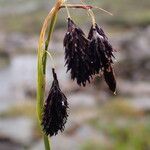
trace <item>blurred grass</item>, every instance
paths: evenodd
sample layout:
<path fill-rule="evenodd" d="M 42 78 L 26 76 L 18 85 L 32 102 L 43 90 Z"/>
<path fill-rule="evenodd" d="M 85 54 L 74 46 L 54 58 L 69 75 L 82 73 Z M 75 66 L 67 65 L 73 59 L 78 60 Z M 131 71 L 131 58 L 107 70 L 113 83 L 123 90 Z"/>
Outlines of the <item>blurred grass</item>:
<path fill-rule="evenodd" d="M 100 112 L 101 115 L 106 116 L 107 116 L 107 118 L 111 119 L 115 118 L 113 119 L 120 117 L 133 118 L 140 117 L 144 116 L 144 112 L 141 112 L 143 111 L 136 109 L 138 108 L 135 108 L 131 105 L 129 103 L 127 100 L 128 99 L 122 98 L 114 98 L 116 99 L 111 99 L 111 101 L 105 105 L 103 107 Z"/>
<path fill-rule="evenodd" d="M 106 15 L 102 15 L 99 21 L 101 20 L 110 25 L 115 25 L 125 27 L 143 26 L 149 25 L 150 23 L 150 10 L 149 12 L 150 5 L 150 1 L 146 0 L 140 1 L 142 0 L 121 0 L 123 1 L 117 0 L 112 1 L 110 0 L 102 0 L 94 2 L 96 3 L 94 4 L 97 5 L 113 13 L 114 15 L 113 17 Z M 98 10 L 97 13 L 95 14 L 98 14 Z"/>
<path fill-rule="evenodd" d="M 141 27 L 146 26 L 150 24 L 150 1 L 148 0 L 142 0 L 144 1 L 136 0 L 121 0 L 123 1 L 117 0 L 112 1 L 110 0 L 96 0 L 92 1 L 90 0 L 86 0 L 87 4 L 92 4 L 103 8 L 113 13 L 114 15 L 113 17 L 106 14 L 98 10 L 94 10 L 98 22 L 102 24 L 106 24 L 110 27 L 115 26 L 121 26 L 122 28 L 139 26 Z M 11 15 L 11 13 L 7 15 L 7 13 L 5 14 L 1 14 L 0 17 L 1 20 L 0 27 L 3 31 L 12 32 L 21 32 L 31 34 L 39 34 L 40 29 L 42 25 L 42 23 L 50 8 L 54 1 L 50 2 L 47 0 L 42 1 L 38 0 L 32 0 L 27 3 L 34 2 L 38 4 L 38 8 L 37 9 L 32 11 L 28 11 L 24 13 L 18 13 Z M 75 20 L 77 20 L 82 24 L 89 22 L 89 18 L 85 19 L 87 15 L 83 10 L 79 10 L 74 13 L 73 9 L 70 14 L 74 16 Z M 59 21 L 56 28 L 60 28 L 65 26 L 66 12 L 64 11 L 60 11 L 62 12 L 59 17 Z M 7 0 L 0 0 L 0 7 L 4 7 L 10 6 L 10 9 L 12 4 Z M 13 0 L 13 5 L 14 7 L 16 1 L 17 6 L 20 1 L 20 5 L 28 2 L 24 0 L 19 1 L 17 0 Z M 71 3 L 71 0 L 68 2 Z M 65 12 L 64 16 L 63 12 Z M 78 0 L 77 3 L 79 2 Z"/>
<path fill-rule="evenodd" d="M 100 108 L 98 107 L 94 109 L 100 113 L 97 113 L 96 117 L 84 122 L 84 125 L 87 124 L 91 126 L 96 131 L 99 136 L 100 134 L 100 138 L 90 137 L 88 137 L 92 139 L 87 141 L 86 141 L 81 145 L 80 149 L 83 150 L 137 150 L 149 150 L 150 148 L 150 140 L 149 142 L 150 136 L 150 116 L 145 114 L 145 113 L 140 110 L 138 110 L 132 106 L 126 101 L 121 98 L 116 98 L 118 99 L 113 99 Z M 12 107 L 9 111 L 1 113 L 0 116 L 2 118 L 25 116 L 32 118 L 35 120 L 35 106 L 33 102 L 29 103 L 19 104 L 16 106 Z M 41 136 L 39 128 L 35 122 L 34 135 L 34 137 L 38 139 L 38 138 L 42 137 Z"/>
<path fill-rule="evenodd" d="M 81 150 L 111 150 L 111 146 L 102 144 L 100 141 L 86 141 L 86 143 L 85 143 L 81 146 Z"/>
<path fill-rule="evenodd" d="M 99 115 L 95 118 L 90 120 L 89 123 L 100 133 L 98 134 L 102 134 L 105 138 L 109 142 L 108 145 L 102 144 L 98 144 L 101 143 L 100 141 L 95 143 L 95 141 L 87 142 L 85 142 L 85 143 L 81 149 L 83 150 L 87 150 L 92 148 L 94 150 L 99 150 L 97 149 L 106 150 L 149 150 L 150 148 L 150 140 L 149 142 L 150 136 L 150 116 L 145 114 L 141 111 L 131 106 L 125 101 L 120 99 L 112 101 L 111 101 L 104 106 L 99 112 Z"/>
<path fill-rule="evenodd" d="M 25 116 L 31 118 L 36 118 L 36 114 L 35 103 L 34 101 L 30 102 L 24 102 L 13 106 L 9 109 L 6 111 L 1 112 L 0 114 L 0 118 L 9 118 L 16 117 Z"/>
<path fill-rule="evenodd" d="M 88 141 L 83 144 L 81 148 L 81 150 L 111 150 L 149 150 L 150 148 L 150 140 L 149 142 L 150 136 L 150 120 L 148 121 L 137 121 L 131 124 L 129 123 L 123 127 L 120 127 L 115 124 L 112 122 L 108 124 L 105 124 L 102 128 L 102 126 L 97 129 L 100 132 L 105 136 L 110 143 L 109 143 L 106 145 L 100 141 L 96 141 L 96 143 L 94 140 Z M 101 121 L 103 121 L 102 119 Z"/>

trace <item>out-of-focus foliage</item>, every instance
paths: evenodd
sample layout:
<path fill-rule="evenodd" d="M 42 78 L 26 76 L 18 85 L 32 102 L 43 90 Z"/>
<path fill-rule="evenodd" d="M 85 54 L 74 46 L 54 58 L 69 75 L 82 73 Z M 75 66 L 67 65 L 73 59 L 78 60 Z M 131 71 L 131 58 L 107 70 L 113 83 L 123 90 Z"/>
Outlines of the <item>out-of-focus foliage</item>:
<path fill-rule="evenodd" d="M 149 117 L 144 115 L 144 113 L 134 108 L 128 104 L 124 101 L 119 100 L 115 100 L 104 106 L 100 111 L 98 116 L 94 119 L 90 120 L 90 124 L 104 137 L 108 143 L 107 144 L 102 142 L 100 138 L 97 142 L 91 138 L 91 141 L 87 141 L 83 146 L 81 149 L 84 150 L 88 150 L 92 149 L 97 150 L 101 149 L 102 150 L 149 150 L 150 148 L 150 141 L 149 143 L 150 135 L 150 119 Z"/>
<path fill-rule="evenodd" d="M 53 3 L 46 0 L 42 1 L 38 0 L 33 0 L 27 1 L 23 0 L 19 1 L 20 0 L 14 0 L 10 2 L 9 0 L 0 0 L 0 8 L 1 10 L 0 19 L 3 20 L 0 25 L 0 27 L 6 27 L 2 30 L 11 31 L 21 31 L 29 34 L 33 33 L 34 34 L 38 34 L 44 18 L 50 9 Z M 150 1 L 148 0 L 121 0 L 123 1 L 118 0 L 114 0 L 113 2 L 110 0 L 91 0 L 86 0 L 84 1 L 88 4 L 92 4 L 105 9 L 113 13 L 114 15 L 113 17 L 108 15 L 103 12 L 96 9 L 94 11 L 96 15 L 97 20 L 103 24 L 106 24 L 112 26 L 112 25 L 116 25 L 122 27 L 126 27 L 145 26 L 149 24 L 150 24 L 150 12 L 149 14 Z M 86 12 L 82 10 L 78 10 L 77 13 L 74 13 L 75 10 L 71 10 L 71 15 L 75 17 L 75 20 L 77 20 L 82 24 L 90 21 L 90 19 L 86 19 L 84 18 L 88 18 Z M 65 25 L 67 15 L 65 10 L 62 10 L 59 16 L 59 20 L 57 24 L 57 27 L 64 27 Z M 71 0 L 67 2 L 69 3 L 74 2 L 76 1 Z M 18 7 L 18 11 L 16 11 L 15 7 Z M 64 14 L 62 18 L 62 13 L 66 14 L 65 15 Z M 80 2 L 79 0 L 76 3 Z M 11 6 L 10 8 L 10 4 L 11 2 Z M 82 13 L 82 15 L 79 14 Z"/>

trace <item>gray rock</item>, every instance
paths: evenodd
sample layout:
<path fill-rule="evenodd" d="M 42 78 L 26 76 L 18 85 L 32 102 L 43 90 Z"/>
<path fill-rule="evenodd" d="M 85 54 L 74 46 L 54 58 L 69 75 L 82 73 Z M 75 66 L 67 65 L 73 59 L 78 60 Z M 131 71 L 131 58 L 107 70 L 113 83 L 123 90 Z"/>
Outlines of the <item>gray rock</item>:
<path fill-rule="evenodd" d="M 132 98 L 132 101 L 131 99 L 129 103 L 138 109 L 142 110 L 143 111 L 150 111 L 150 97 L 140 96 L 142 97 L 138 97 Z"/>
<path fill-rule="evenodd" d="M 141 80 L 149 81 L 150 79 L 149 73 L 150 71 L 150 49 L 149 51 L 150 43 L 150 26 L 145 29 L 141 30 L 136 30 L 128 35 L 125 34 L 125 35 L 121 37 L 121 38 L 118 42 L 120 46 L 121 50 L 120 52 L 122 56 L 120 62 L 115 64 L 118 65 L 119 71 L 117 71 L 119 77 L 127 78 L 127 79 L 136 81 L 139 80 L 143 81 Z"/>
<path fill-rule="evenodd" d="M 137 97 L 137 96 L 141 97 L 146 96 L 150 96 L 150 83 L 148 82 L 138 81 L 140 82 L 134 82 L 122 80 L 118 80 L 118 91 L 119 89 L 118 94 L 124 95 L 128 95 Z"/>
<path fill-rule="evenodd" d="M 88 125 L 82 125 L 84 126 L 80 126 L 82 127 L 78 129 L 74 136 L 74 137 L 78 142 L 81 145 L 86 142 L 91 140 L 92 141 L 99 141 L 99 143 L 102 143 L 108 145 L 109 143 L 106 136 L 94 129 Z"/>
<path fill-rule="evenodd" d="M 34 125 L 33 121 L 30 119 L 23 117 L 21 118 L 12 118 L 4 119 L 0 119 L 0 133 L 5 136 L 11 138 L 9 139 L 13 139 L 13 140 L 26 145 L 27 143 L 27 145 L 31 143 L 33 139 L 33 130 L 32 130 Z"/>
<path fill-rule="evenodd" d="M 10 139 L 3 136 L 0 136 L 0 150 L 25 150 L 25 148 L 20 144 Z"/>
<path fill-rule="evenodd" d="M 76 142 L 78 141 L 75 141 L 72 137 L 57 135 L 59 136 L 53 137 L 50 139 L 51 147 L 52 150 L 76 150 L 80 148 L 78 146 L 80 145 Z M 37 143 L 32 147 L 31 146 L 30 150 L 44 150 L 44 146 L 43 141 L 41 141 Z"/>
<path fill-rule="evenodd" d="M 84 108 L 92 107 L 96 106 L 96 104 L 94 96 L 91 94 L 86 93 L 82 92 L 83 93 L 79 92 L 78 93 L 72 94 L 68 96 L 69 104 L 70 102 L 70 107 L 77 108 L 84 107 L 82 108 L 86 107 Z"/>
<path fill-rule="evenodd" d="M 150 52 L 149 50 L 150 44 L 149 40 L 150 42 L 150 26 L 148 27 L 147 28 L 143 30 L 139 30 L 135 31 L 131 34 L 129 34 L 130 36 L 127 35 L 126 38 L 124 36 L 122 40 L 120 40 L 120 44 L 123 50 L 123 55 L 127 57 L 125 58 L 128 58 L 136 60 L 136 61 L 146 57 L 149 56 L 150 56 Z"/>

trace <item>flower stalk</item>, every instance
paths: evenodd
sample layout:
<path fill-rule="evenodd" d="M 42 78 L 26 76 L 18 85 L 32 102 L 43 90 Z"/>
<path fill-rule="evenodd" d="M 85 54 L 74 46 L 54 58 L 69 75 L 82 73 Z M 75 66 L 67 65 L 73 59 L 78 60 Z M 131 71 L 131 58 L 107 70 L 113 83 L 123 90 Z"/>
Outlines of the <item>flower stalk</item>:
<path fill-rule="evenodd" d="M 77 8 L 82 9 L 88 10 L 91 9 L 97 9 L 102 11 L 112 16 L 114 15 L 110 12 L 100 7 L 90 5 L 82 4 L 64 4 L 66 5 L 61 5 L 60 9 L 63 8 L 67 7 L 70 8 L 77 9 L 75 8 L 79 9 Z"/>
<path fill-rule="evenodd" d="M 36 105 L 38 120 L 39 120 L 39 124 L 42 130 L 41 124 L 43 111 L 44 100 L 45 98 L 45 85 L 46 67 L 47 54 L 46 52 L 48 48 L 51 38 L 55 24 L 58 12 L 60 7 L 64 2 L 64 0 L 57 0 L 55 5 L 49 13 L 45 20 L 41 30 L 38 46 L 38 54 L 37 71 L 37 107 Z M 49 150 L 51 149 L 50 146 L 48 136 L 46 136 L 42 131 L 43 137 L 45 148 L 45 150 Z M 50 21 L 50 23 L 47 40 L 45 42 L 45 36 L 47 28 L 48 28 L 49 23 Z"/>

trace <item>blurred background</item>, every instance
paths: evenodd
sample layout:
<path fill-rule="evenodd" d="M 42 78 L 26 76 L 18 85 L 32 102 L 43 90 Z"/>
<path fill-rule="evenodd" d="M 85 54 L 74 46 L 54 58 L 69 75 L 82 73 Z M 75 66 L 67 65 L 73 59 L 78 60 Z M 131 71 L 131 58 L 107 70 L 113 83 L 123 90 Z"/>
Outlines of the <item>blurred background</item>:
<path fill-rule="evenodd" d="M 115 16 L 110 16 L 102 11 L 94 10 L 97 22 L 105 31 L 114 47 L 117 51 L 115 54 L 116 57 L 115 68 L 117 83 L 117 96 L 114 96 L 109 90 L 103 79 L 98 77 L 85 87 L 87 88 L 78 87 L 76 83 L 71 81 L 69 72 L 66 75 L 66 69 L 64 66 L 64 55 L 63 40 L 66 30 L 66 10 L 61 10 L 58 19 L 53 37 L 49 50 L 55 58 L 56 70 L 62 90 L 67 95 L 70 106 L 69 116 L 65 131 L 51 139 L 52 147 L 53 150 L 150 150 L 150 1 L 148 0 L 95 0 L 85 0 L 86 3 L 101 7 L 113 13 Z M 0 150 L 44 150 L 43 143 L 37 121 L 35 108 L 36 100 L 36 64 L 38 37 L 44 20 L 55 0 L 0 0 Z M 75 22 L 84 30 L 87 35 L 91 25 L 91 20 L 87 15 L 86 11 L 77 9 L 79 10 L 70 10 L 71 15 Z M 48 60 L 47 73 L 47 77 L 46 96 L 51 85 L 52 78 L 50 62 Z M 80 3 L 80 0 L 67 0 L 71 3 Z"/>

